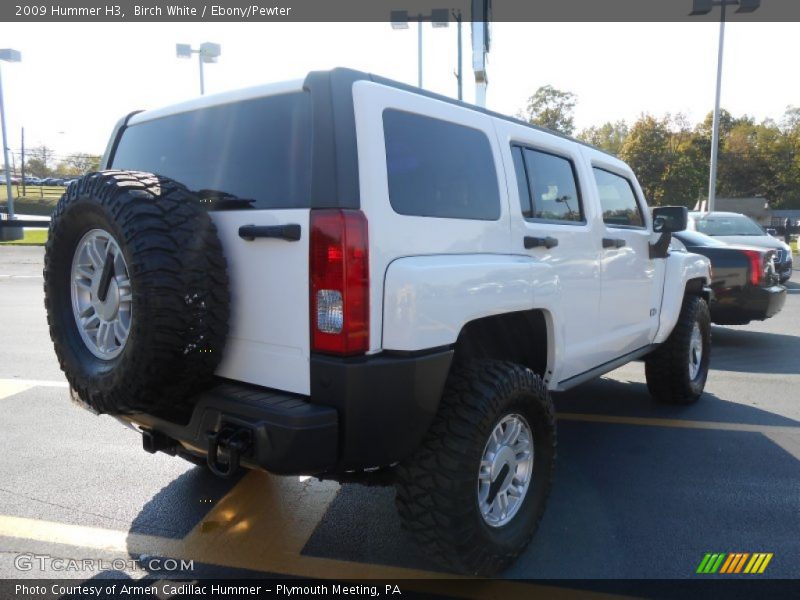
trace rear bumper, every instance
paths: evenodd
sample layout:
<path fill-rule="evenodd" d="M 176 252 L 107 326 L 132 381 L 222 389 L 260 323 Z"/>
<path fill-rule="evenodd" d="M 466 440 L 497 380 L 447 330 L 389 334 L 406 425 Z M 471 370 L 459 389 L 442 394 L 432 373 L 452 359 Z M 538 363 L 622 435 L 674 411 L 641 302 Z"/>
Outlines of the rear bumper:
<path fill-rule="evenodd" d="M 145 414 L 130 415 L 122 418 L 145 431 L 150 451 L 159 450 L 172 454 L 182 450 L 197 455 L 207 455 L 214 434 L 225 428 L 239 428 L 248 430 L 252 444 L 240 458 L 243 465 L 280 474 L 308 474 L 337 473 L 365 468 L 386 466 L 403 459 L 416 448 L 435 415 L 454 352 L 448 349 L 419 356 L 401 356 L 379 355 L 354 359 L 313 356 L 311 360 L 311 397 L 301 396 L 229 381 L 199 395 L 188 423 L 176 423 Z"/>
<path fill-rule="evenodd" d="M 782 309 L 786 299 L 786 288 L 778 285 L 765 288 L 748 286 L 735 291 L 724 293 L 717 292 L 715 299 L 710 306 L 712 322 L 719 324 L 743 324 L 753 320 L 762 320 L 772 317 Z"/>

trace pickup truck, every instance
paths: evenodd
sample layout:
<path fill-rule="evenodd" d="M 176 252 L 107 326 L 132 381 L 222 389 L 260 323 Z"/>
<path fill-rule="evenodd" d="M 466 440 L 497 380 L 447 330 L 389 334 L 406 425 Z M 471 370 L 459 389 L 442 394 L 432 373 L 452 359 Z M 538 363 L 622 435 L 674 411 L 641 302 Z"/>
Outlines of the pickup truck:
<path fill-rule="evenodd" d="M 337 68 L 292 81 L 219 94 L 125 116 L 113 131 L 100 169 L 71 184 L 54 211 L 46 249 L 44 283 L 50 334 L 75 401 L 94 412 L 112 415 L 141 431 L 145 450 L 182 456 L 224 477 L 242 467 L 280 474 L 308 474 L 339 481 L 394 482 L 402 525 L 431 556 L 455 571 L 492 576 L 506 567 L 526 548 L 542 516 L 556 465 L 556 418 L 550 392 L 569 389 L 635 359 L 643 359 L 649 391 L 658 401 L 689 405 L 702 395 L 710 361 L 709 260 L 693 253 L 669 251 L 671 233 L 685 228 L 688 214 L 683 207 L 648 208 L 633 171 L 619 159 L 578 141 L 508 117 L 366 73 Z"/>

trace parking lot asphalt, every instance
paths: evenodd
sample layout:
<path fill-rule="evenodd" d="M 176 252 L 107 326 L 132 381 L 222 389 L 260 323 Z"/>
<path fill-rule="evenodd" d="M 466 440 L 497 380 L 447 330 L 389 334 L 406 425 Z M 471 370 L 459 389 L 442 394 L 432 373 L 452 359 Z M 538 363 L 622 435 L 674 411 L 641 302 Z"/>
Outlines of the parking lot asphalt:
<path fill-rule="evenodd" d="M 400 529 L 391 488 L 367 487 L 251 472 L 233 481 L 223 481 L 177 458 L 143 453 L 139 435 L 108 416 L 96 417 L 72 405 L 49 339 L 42 299 L 42 248 L 0 248 L 0 434 L 5 455 L 0 464 L 0 578 L 64 577 L 89 579 L 98 573 L 57 571 L 50 567 L 19 570 L 14 560 L 23 552 L 66 558 L 171 557 L 196 561 L 190 577 L 276 574 L 320 578 L 426 578 L 444 575 L 421 555 Z M 706 552 L 771 552 L 773 557 L 762 577 L 800 579 L 800 277 L 794 276 L 784 310 L 773 319 L 744 326 L 713 328 L 712 368 L 704 396 L 698 404 L 687 408 L 657 405 L 647 396 L 642 363 L 629 364 L 600 379 L 554 397 L 560 421 L 556 480 L 540 529 L 524 555 L 504 575 L 504 579 L 641 578 L 692 578 Z M 135 577 L 164 575 L 125 567 L 103 576 Z M 497 597 L 497 591 L 475 586 L 467 595 Z"/>

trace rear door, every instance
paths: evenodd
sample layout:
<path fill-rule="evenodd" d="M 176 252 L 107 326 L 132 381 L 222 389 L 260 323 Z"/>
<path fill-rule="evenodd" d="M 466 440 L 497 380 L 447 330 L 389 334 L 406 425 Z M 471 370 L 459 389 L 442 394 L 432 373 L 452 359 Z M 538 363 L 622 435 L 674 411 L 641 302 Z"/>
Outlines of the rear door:
<path fill-rule="evenodd" d="M 526 255 L 552 268 L 558 279 L 560 305 L 554 309 L 553 321 L 558 330 L 556 334 L 561 343 L 556 345 L 560 354 L 556 359 L 558 371 L 552 376 L 560 382 L 591 369 L 601 362 L 602 349 L 596 344 L 600 291 L 598 215 L 585 194 L 590 176 L 577 144 L 554 135 L 510 122 L 497 120 L 495 125 L 506 167 L 511 209 L 514 215 L 511 221 L 511 252 Z"/>
<path fill-rule="evenodd" d="M 218 374 L 224 377 L 303 394 L 310 392 L 309 363 L 310 345 L 308 295 L 309 227 L 312 139 L 310 93 L 300 91 L 300 85 L 258 88 L 212 99 L 204 98 L 170 109 L 141 113 L 130 119 L 112 158 L 114 168 L 131 169 L 157 173 L 179 181 L 208 202 L 225 253 L 230 281 L 231 305 L 230 333 Z M 300 239 L 264 238 L 247 239 L 238 232 L 245 225 L 270 226 L 299 225 Z"/>

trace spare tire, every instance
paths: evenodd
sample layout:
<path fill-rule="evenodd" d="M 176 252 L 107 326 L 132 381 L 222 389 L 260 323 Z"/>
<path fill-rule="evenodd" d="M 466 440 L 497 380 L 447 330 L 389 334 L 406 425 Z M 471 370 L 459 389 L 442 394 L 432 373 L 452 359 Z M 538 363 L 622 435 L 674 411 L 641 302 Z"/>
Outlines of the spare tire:
<path fill-rule="evenodd" d="M 99 413 L 124 414 L 143 412 L 162 414 L 184 410 L 193 394 L 208 385 L 220 360 L 227 335 L 229 311 L 229 288 L 224 255 L 215 227 L 199 198 L 176 181 L 149 173 L 111 170 L 88 174 L 72 184 L 58 202 L 51 220 L 44 262 L 44 292 L 50 335 L 61 367 L 78 399 Z"/>

